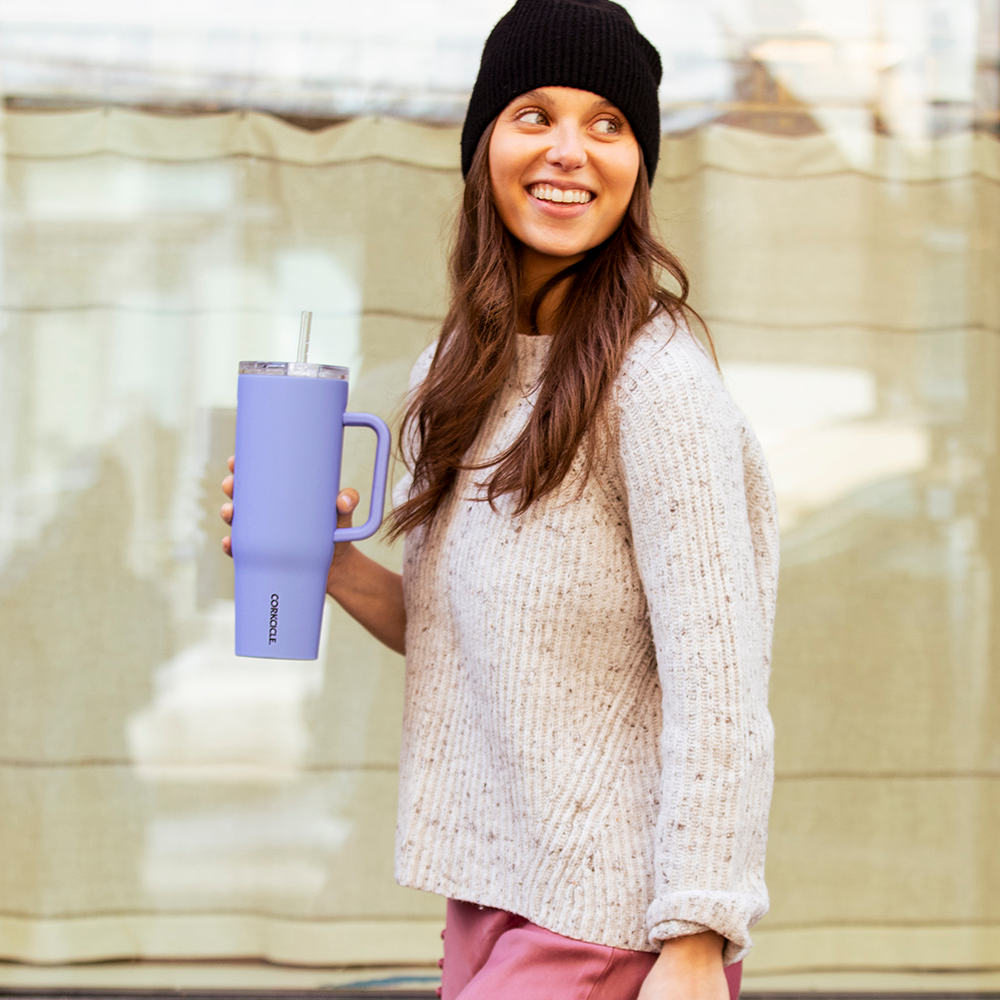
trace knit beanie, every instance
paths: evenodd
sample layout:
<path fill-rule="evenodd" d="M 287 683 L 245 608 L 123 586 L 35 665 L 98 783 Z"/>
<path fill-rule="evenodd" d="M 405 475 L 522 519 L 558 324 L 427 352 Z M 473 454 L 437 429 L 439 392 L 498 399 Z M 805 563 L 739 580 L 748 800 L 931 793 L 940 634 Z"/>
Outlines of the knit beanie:
<path fill-rule="evenodd" d="M 612 102 L 624 114 L 641 147 L 650 181 L 654 175 L 659 155 L 660 125 L 657 89 L 662 75 L 661 61 L 655 47 L 639 32 L 625 8 L 609 0 L 517 0 L 513 8 L 499 20 L 485 43 L 478 75 L 470 100 L 461 138 L 463 176 L 467 176 L 478 143 L 487 126 L 514 98 L 533 89 L 549 86 L 564 86 L 593 92 Z"/>

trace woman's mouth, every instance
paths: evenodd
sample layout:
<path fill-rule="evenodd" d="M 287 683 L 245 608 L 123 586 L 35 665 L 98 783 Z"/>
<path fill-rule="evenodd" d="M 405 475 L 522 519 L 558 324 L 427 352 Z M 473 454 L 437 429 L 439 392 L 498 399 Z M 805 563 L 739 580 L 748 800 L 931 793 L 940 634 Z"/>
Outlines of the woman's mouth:
<path fill-rule="evenodd" d="M 535 184 L 528 187 L 528 192 L 532 197 L 542 201 L 559 204 L 585 204 L 590 202 L 594 197 L 593 193 L 585 189 L 562 189 L 543 184 Z"/>

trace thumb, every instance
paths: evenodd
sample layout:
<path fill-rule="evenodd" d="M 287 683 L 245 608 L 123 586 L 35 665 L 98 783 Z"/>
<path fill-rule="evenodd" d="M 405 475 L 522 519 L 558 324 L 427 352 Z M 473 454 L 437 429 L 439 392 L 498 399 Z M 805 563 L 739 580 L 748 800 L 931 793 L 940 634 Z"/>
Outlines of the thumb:
<path fill-rule="evenodd" d="M 340 491 L 337 501 L 337 527 L 348 527 L 352 526 L 353 514 L 358 505 L 360 497 L 357 491 L 352 488 L 347 488 Z"/>

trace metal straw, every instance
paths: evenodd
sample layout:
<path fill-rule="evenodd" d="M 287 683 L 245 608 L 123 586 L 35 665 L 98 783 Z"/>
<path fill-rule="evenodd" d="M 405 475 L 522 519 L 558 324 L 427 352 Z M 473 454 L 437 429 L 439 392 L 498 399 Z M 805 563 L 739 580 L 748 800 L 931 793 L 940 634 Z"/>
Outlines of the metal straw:
<path fill-rule="evenodd" d="M 298 345 L 297 361 L 300 363 L 306 363 L 308 354 L 311 326 L 312 316 L 312 311 L 303 311 L 301 315 L 300 329 Z"/>

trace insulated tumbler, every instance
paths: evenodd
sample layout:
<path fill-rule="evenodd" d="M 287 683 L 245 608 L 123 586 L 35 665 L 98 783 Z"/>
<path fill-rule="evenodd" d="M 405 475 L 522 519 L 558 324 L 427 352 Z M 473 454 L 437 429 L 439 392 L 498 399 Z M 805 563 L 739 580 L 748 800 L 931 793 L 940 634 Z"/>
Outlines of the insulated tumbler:
<path fill-rule="evenodd" d="M 301 362 L 240 362 L 238 381 L 234 490 L 231 540 L 235 575 L 236 655 L 308 660 L 317 658 L 328 571 L 336 542 L 356 541 L 373 535 L 381 525 L 390 450 L 390 431 L 379 417 L 366 413 L 347 413 L 348 372 L 345 368 Z M 377 433 L 377 446 L 369 518 L 363 526 L 336 529 L 336 501 L 340 484 L 343 430 L 345 426 L 367 426 Z"/>

